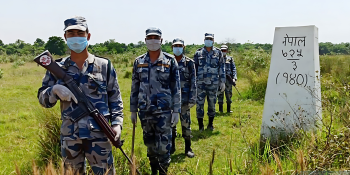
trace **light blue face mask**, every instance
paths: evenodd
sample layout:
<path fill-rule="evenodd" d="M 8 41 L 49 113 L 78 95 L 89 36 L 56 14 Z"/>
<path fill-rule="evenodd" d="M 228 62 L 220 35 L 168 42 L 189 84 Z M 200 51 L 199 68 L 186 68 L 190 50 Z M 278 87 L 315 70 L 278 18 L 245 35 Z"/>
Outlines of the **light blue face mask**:
<path fill-rule="evenodd" d="M 213 45 L 213 41 L 211 40 L 205 40 L 204 42 L 206 47 L 212 47 Z"/>
<path fill-rule="evenodd" d="M 176 56 L 180 56 L 183 52 L 183 47 L 173 47 L 173 52 Z"/>
<path fill-rule="evenodd" d="M 70 37 L 72 38 L 67 38 L 67 44 L 70 49 L 77 53 L 81 53 L 87 46 L 88 45 L 88 41 L 86 37 Z"/>

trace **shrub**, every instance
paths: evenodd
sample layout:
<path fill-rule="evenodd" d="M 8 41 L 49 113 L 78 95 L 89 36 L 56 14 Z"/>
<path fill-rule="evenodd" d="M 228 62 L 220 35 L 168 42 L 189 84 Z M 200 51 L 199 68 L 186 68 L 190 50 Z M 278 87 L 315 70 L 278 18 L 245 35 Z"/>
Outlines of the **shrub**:
<path fill-rule="evenodd" d="M 132 73 L 130 71 L 126 71 L 126 72 L 123 78 L 128 79 L 130 79 L 132 77 Z"/>
<path fill-rule="evenodd" d="M 249 79 L 250 85 L 248 90 L 245 94 L 245 98 L 255 100 L 263 100 L 265 96 L 267 85 L 268 76 L 268 72 L 266 71 L 262 72 L 258 74 L 257 73 L 253 71 L 249 71 L 245 76 Z"/>
<path fill-rule="evenodd" d="M 37 113 L 37 115 L 40 121 L 42 121 L 40 126 L 41 130 L 39 136 L 39 148 L 37 161 L 39 166 L 42 167 L 47 166 L 47 165 L 51 159 L 55 164 L 56 168 L 60 165 L 57 163 L 61 161 L 60 138 L 60 128 L 61 126 L 60 113 L 57 107 L 56 110 L 50 110 L 42 108 Z"/>
<path fill-rule="evenodd" d="M 15 63 L 14 61 L 12 66 L 15 68 L 16 68 L 25 64 L 25 61 L 21 60 L 16 60 Z"/>
<path fill-rule="evenodd" d="M 253 71 L 257 72 L 264 69 L 269 67 L 271 58 L 271 55 L 260 48 L 256 49 L 252 48 L 253 49 L 245 50 L 244 49 L 243 53 L 241 53 L 241 57 L 240 64 L 243 64 L 243 66 Z"/>
<path fill-rule="evenodd" d="M 1 68 L 0 71 L 0 80 L 3 76 L 3 72 Z"/>

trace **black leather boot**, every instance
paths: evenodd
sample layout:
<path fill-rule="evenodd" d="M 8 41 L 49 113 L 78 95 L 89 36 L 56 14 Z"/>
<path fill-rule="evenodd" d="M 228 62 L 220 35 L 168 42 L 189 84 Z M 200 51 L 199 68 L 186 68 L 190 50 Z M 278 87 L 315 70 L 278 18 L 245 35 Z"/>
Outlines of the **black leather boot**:
<path fill-rule="evenodd" d="M 172 145 L 171 149 L 170 154 L 172 154 L 176 151 L 175 142 L 176 137 L 177 133 L 176 131 L 176 127 L 172 128 Z"/>
<path fill-rule="evenodd" d="M 197 118 L 199 127 L 199 131 L 204 131 L 203 118 Z"/>
<path fill-rule="evenodd" d="M 190 137 L 189 139 L 185 139 L 185 153 L 187 157 L 192 158 L 195 156 L 195 155 L 192 150 L 191 147 L 191 142 Z"/>
<path fill-rule="evenodd" d="M 209 123 L 207 127 L 207 129 L 213 131 L 214 130 L 213 123 L 214 117 L 209 117 Z"/>
<path fill-rule="evenodd" d="M 158 175 L 159 165 L 159 164 L 158 160 L 154 159 L 151 160 L 150 158 L 150 165 L 152 174 L 150 175 Z"/>
<path fill-rule="evenodd" d="M 223 104 L 219 104 L 219 112 L 223 113 Z"/>
<path fill-rule="evenodd" d="M 231 111 L 231 104 L 229 103 L 227 103 L 227 113 L 232 113 L 234 111 Z"/>

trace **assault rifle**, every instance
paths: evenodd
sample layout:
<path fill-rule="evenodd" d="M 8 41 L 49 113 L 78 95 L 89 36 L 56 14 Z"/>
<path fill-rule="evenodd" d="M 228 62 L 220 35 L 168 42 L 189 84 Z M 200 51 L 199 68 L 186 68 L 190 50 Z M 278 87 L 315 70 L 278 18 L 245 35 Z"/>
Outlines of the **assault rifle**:
<path fill-rule="evenodd" d="M 121 139 L 115 140 L 116 134 L 105 118 L 91 102 L 86 96 L 81 89 L 76 83 L 73 78 L 64 71 L 52 58 L 50 52 L 46 50 L 41 54 L 34 59 L 34 61 L 49 71 L 55 76 L 59 79 L 63 80 L 67 86 L 77 99 L 78 101 L 78 109 L 74 110 L 78 112 L 76 112 L 73 121 L 77 121 L 82 118 L 89 115 L 93 117 L 94 119 L 102 129 L 107 136 L 110 141 L 115 147 L 120 149 L 123 154 L 127 159 L 129 163 L 133 165 L 133 163 L 123 150 L 122 148 L 123 142 L 119 140 Z M 138 174 L 142 174 L 138 170 L 137 171 Z"/>

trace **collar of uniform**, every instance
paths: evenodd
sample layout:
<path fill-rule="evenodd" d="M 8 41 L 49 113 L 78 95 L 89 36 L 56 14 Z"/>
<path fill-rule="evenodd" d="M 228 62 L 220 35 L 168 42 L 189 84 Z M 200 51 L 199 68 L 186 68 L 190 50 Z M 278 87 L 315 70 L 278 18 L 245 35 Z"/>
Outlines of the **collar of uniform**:
<path fill-rule="evenodd" d="M 152 63 L 150 59 L 149 53 L 147 53 L 147 57 L 145 61 L 147 61 L 152 64 L 155 64 L 161 61 L 163 61 L 164 57 L 164 55 L 162 51 L 160 51 L 160 54 L 158 58 L 155 62 Z"/>
<path fill-rule="evenodd" d="M 88 67 L 89 64 L 93 64 L 95 59 L 95 56 L 89 53 L 87 58 L 84 63 L 82 68 L 81 73 L 86 73 L 86 71 Z"/>
<path fill-rule="evenodd" d="M 90 64 L 94 63 L 95 57 L 95 56 L 89 53 L 88 52 L 88 56 L 87 60 L 89 64 Z"/>
<path fill-rule="evenodd" d="M 183 56 L 179 62 L 185 62 L 186 60 L 184 54 Z"/>
<path fill-rule="evenodd" d="M 208 53 L 212 53 L 214 49 L 214 48 L 213 46 L 210 52 L 207 51 L 207 50 L 205 46 L 204 45 L 203 50 Z"/>

